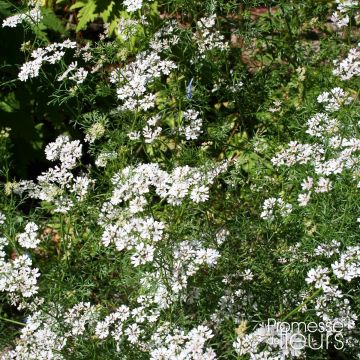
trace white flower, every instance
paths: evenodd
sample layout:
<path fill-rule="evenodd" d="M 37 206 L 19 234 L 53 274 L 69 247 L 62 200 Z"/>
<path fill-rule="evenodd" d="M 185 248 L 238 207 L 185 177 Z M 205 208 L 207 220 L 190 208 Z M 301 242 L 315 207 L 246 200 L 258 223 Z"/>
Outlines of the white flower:
<path fill-rule="evenodd" d="M 58 77 L 58 81 L 62 81 L 66 78 L 67 78 L 69 73 L 74 71 L 77 67 L 77 63 L 76 61 L 71 63 L 70 64 L 68 67 L 61 76 Z"/>
<path fill-rule="evenodd" d="M 341 61 L 334 61 L 334 64 L 337 65 L 337 68 L 333 70 L 333 74 L 340 77 L 343 80 L 349 80 L 353 77 L 358 76 L 360 75 L 360 52 L 359 47 L 360 45 L 358 43 L 358 47 L 350 49 L 347 58 Z"/>
<path fill-rule="evenodd" d="M 184 136 L 185 136 L 186 140 L 196 140 L 202 132 L 201 128 L 202 126 L 202 119 L 198 117 L 200 115 L 198 111 L 192 109 L 185 111 L 183 114 L 184 123 L 179 129 L 180 134 Z"/>
<path fill-rule="evenodd" d="M 324 244 L 318 245 L 318 246 L 315 250 L 315 254 L 318 256 L 322 255 L 328 257 L 330 257 L 334 255 L 339 253 L 340 242 L 336 241 L 337 240 L 332 240 L 331 243 L 327 244 L 326 243 Z"/>
<path fill-rule="evenodd" d="M 200 264 L 205 264 L 209 266 L 210 267 L 216 265 L 217 261 L 220 256 L 220 254 L 217 250 L 211 249 L 206 249 L 202 248 L 196 251 L 196 258 L 194 259 L 195 263 Z"/>
<path fill-rule="evenodd" d="M 309 193 L 303 193 L 298 195 L 298 201 L 300 206 L 305 207 L 308 203 L 310 200 L 311 192 L 307 192 Z"/>
<path fill-rule="evenodd" d="M 53 142 L 48 144 L 45 149 L 46 159 L 53 161 L 59 159 L 64 169 L 72 169 L 76 164 L 77 160 L 81 157 L 82 147 L 79 140 L 71 141 L 68 136 L 61 135 Z"/>
<path fill-rule="evenodd" d="M 153 246 L 149 245 L 145 245 L 144 243 L 139 243 L 141 244 L 136 245 L 135 250 L 136 251 L 134 255 L 132 255 L 131 260 L 132 263 L 135 267 L 146 263 L 149 262 L 153 261 L 154 250 L 155 250 Z"/>
<path fill-rule="evenodd" d="M 216 14 L 213 14 L 207 17 L 200 18 L 197 22 L 197 30 L 193 36 L 198 48 L 199 55 L 204 58 L 207 52 L 216 49 L 222 51 L 229 49 L 229 44 L 225 40 L 224 36 L 220 32 L 213 29 L 215 27 L 216 19 Z"/>
<path fill-rule="evenodd" d="M 245 269 L 242 275 L 243 279 L 249 281 L 253 280 L 254 276 L 254 275 L 250 269 Z"/>
<path fill-rule="evenodd" d="M 335 119 L 330 119 L 328 115 L 323 113 L 317 113 L 307 121 L 307 127 L 306 133 L 311 135 L 322 139 L 326 135 L 331 135 L 339 131 L 339 122 Z M 319 95 L 318 100 L 320 103 L 319 98 L 322 95 Z M 321 98 L 321 102 L 324 102 Z"/>
<path fill-rule="evenodd" d="M 40 10 L 37 6 L 27 12 L 11 16 L 3 20 L 2 27 L 15 27 L 19 24 L 25 21 L 29 23 L 39 23 L 42 19 L 43 18 Z"/>
<path fill-rule="evenodd" d="M 350 20 L 348 15 L 343 16 L 338 12 L 334 12 L 330 18 L 331 20 L 338 29 L 340 29 L 348 25 Z"/>
<path fill-rule="evenodd" d="M 17 14 L 19 15 L 14 15 L 9 17 L 4 20 L 3 19 L 2 27 L 10 27 L 14 28 L 15 27 L 23 21 L 25 17 L 24 16 L 23 14 Z"/>
<path fill-rule="evenodd" d="M 145 126 L 145 127 L 142 131 L 144 138 L 145 143 L 152 143 L 160 134 L 162 130 L 162 128 L 160 127 L 152 128 L 148 126 Z"/>
<path fill-rule="evenodd" d="M 78 68 L 74 74 L 75 75 L 70 76 L 69 79 L 74 81 L 78 84 L 82 84 L 85 80 L 89 72 L 82 67 L 81 67 L 79 68 Z"/>
<path fill-rule="evenodd" d="M 87 128 L 87 133 L 85 137 L 85 141 L 91 143 L 89 144 L 96 142 L 94 141 L 102 137 L 105 133 L 105 129 L 104 125 L 100 122 L 95 122 L 88 130 Z"/>
<path fill-rule="evenodd" d="M 35 223 L 31 222 L 29 222 L 25 227 L 25 232 L 18 235 L 18 241 L 21 246 L 25 248 L 31 249 L 35 249 L 38 245 L 40 243 L 40 239 L 37 237 L 38 227 Z"/>
<path fill-rule="evenodd" d="M 106 166 L 108 161 L 116 159 L 117 154 L 115 153 L 117 152 L 104 152 L 100 153 L 95 161 L 95 165 L 99 167 L 104 167 Z"/>
<path fill-rule="evenodd" d="M 21 68 L 18 77 L 20 81 L 25 81 L 29 79 L 30 78 L 37 77 L 39 74 L 39 72 L 43 62 L 43 58 L 39 58 L 25 63 L 21 66 Z"/>
<path fill-rule="evenodd" d="M 341 13 L 345 13 L 358 6 L 358 1 L 356 0 L 338 0 L 334 1 L 338 4 L 337 8 Z"/>
<path fill-rule="evenodd" d="M 127 134 L 130 140 L 139 140 L 141 136 L 141 133 L 139 132 L 131 132 Z"/>
<path fill-rule="evenodd" d="M 25 81 L 31 78 L 37 77 L 41 68 L 43 64 L 47 62 L 51 64 L 58 62 L 62 59 L 65 54 L 64 49 L 72 49 L 76 48 L 76 43 L 69 40 L 66 40 L 61 43 L 53 43 L 48 46 L 44 48 L 39 48 L 33 51 L 31 55 L 33 59 L 23 64 L 18 75 L 18 77 L 21 81 Z M 76 63 L 72 63 L 69 68 L 69 72 L 78 65 Z M 68 72 L 65 72 L 60 78 L 67 76 Z"/>
<path fill-rule="evenodd" d="M 190 197 L 195 203 L 204 202 L 208 200 L 209 196 L 209 190 L 206 186 L 202 185 L 200 186 L 194 186 L 192 190 L 191 189 Z"/>
<path fill-rule="evenodd" d="M 0 291 L 5 291 L 11 293 L 20 294 L 26 298 L 30 297 L 38 292 L 38 288 L 37 283 L 37 279 L 40 275 L 38 269 L 31 269 L 32 262 L 30 258 L 26 255 L 19 255 L 15 260 L 11 260 L 8 262 L 2 262 L 0 269 Z"/>
<path fill-rule="evenodd" d="M 128 12 L 134 12 L 141 9 L 142 5 L 142 0 L 124 0 L 123 3 L 123 4 Z"/>
<path fill-rule="evenodd" d="M 94 181 L 89 178 L 89 177 L 85 175 L 86 176 L 79 176 L 74 178 L 73 180 L 73 184 L 71 186 L 67 186 L 70 188 L 70 192 L 75 194 L 77 199 L 80 201 L 84 199 L 84 198 L 88 192 L 89 188 L 93 183 L 94 185 Z"/>
<path fill-rule="evenodd" d="M 330 180 L 328 178 L 320 177 L 318 181 L 318 185 L 315 189 L 315 192 L 320 193 L 329 192 L 331 189 L 332 188 Z"/>
<path fill-rule="evenodd" d="M 216 242 L 219 245 L 223 244 L 226 240 L 230 233 L 227 229 L 222 229 L 218 231 L 215 236 Z"/>
<path fill-rule="evenodd" d="M 87 325 L 94 324 L 98 316 L 98 312 L 96 306 L 92 305 L 88 302 L 86 303 L 80 302 L 68 310 L 67 311 L 64 317 L 64 323 L 70 328 L 66 335 L 67 336 L 71 336 L 76 337 L 82 335 L 85 331 Z"/>
<path fill-rule="evenodd" d="M 301 184 L 301 186 L 302 190 L 306 191 L 310 191 L 313 186 L 313 178 L 308 176 L 306 179 L 305 178 Z"/>
<path fill-rule="evenodd" d="M 145 111 L 155 106 L 156 95 L 151 93 L 147 93 L 147 86 L 162 75 L 168 75 L 176 66 L 174 62 L 167 60 L 161 60 L 160 55 L 156 52 L 146 51 L 138 54 L 133 62 L 128 64 L 122 69 L 115 69 L 110 75 L 110 82 L 118 85 L 116 92 L 118 97 L 123 103 L 120 109 L 125 110 L 143 110 Z"/>
<path fill-rule="evenodd" d="M 6 348 L 2 354 L 2 359 L 41 360 L 49 359 L 56 360 L 65 360 L 61 353 L 67 342 L 67 339 L 62 332 L 62 330 L 56 320 L 55 314 L 48 314 L 40 311 L 36 311 L 26 318 L 26 326 L 22 327 L 20 331 L 20 335 L 15 344 L 17 346 L 12 350 Z"/>
<path fill-rule="evenodd" d="M 329 271 L 327 268 L 323 268 L 319 266 L 318 267 L 310 269 L 307 274 L 307 276 L 305 280 L 308 284 L 310 284 L 314 283 L 315 288 L 321 288 L 326 292 L 330 285 L 330 279 L 328 275 Z"/>
<path fill-rule="evenodd" d="M 309 144 L 301 144 L 296 141 L 292 141 L 288 144 L 288 148 L 278 154 L 270 160 L 276 166 L 287 166 L 289 167 L 294 165 L 297 163 L 302 164 L 306 164 L 313 160 L 321 158 L 323 151 L 322 147 L 316 144 L 315 145 Z"/>
<path fill-rule="evenodd" d="M 325 92 L 319 95 L 317 99 L 319 103 L 323 103 L 325 105 L 325 109 L 330 112 L 333 112 L 339 110 L 342 105 L 347 105 L 351 103 L 353 99 L 352 98 L 352 97 L 341 88 L 337 87 L 334 88 L 329 91 L 331 92 Z M 325 122 L 326 120 L 326 115 L 319 113 L 321 114 L 316 114 L 325 117 Z M 329 128 L 329 124 L 324 124 L 328 126 Z"/>
<path fill-rule="evenodd" d="M 127 335 L 128 339 L 129 342 L 133 344 L 137 344 L 141 333 L 141 331 L 138 325 L 136 324 L 131 324 L 130 326 L 125 329 L 125 335 Z"/>
<path fill-rule="evenodd" d="M 350 246 L 340 255 L 340 259 L 331 265 L 333 271 L 335 275 L 338 279 L 343 279 L 347 281 L 351 281 L 355 278 L 360 277 L 360 246 Z"/>
<path fill-rule="evenodd" d="M 1 212 L 0 213 L 0 225 L 3 225 L 4 224 L 6 219 L 5 215 Z"/>
<path fill-rule="evenodd" d="M 272 220 L 274 219 L 275 211 L 277 210 L 282 217 L 286 217 L 288 215 L 292 212 L 292 205 L 288 203 L 285 203 L 283 199 L 279 197 L 280 198 L 276 198 L 272 197 L 265 200 L 263 204 L 262 210 L 263 210 L 260 215 L 260 217 L 266 220 Z"/>

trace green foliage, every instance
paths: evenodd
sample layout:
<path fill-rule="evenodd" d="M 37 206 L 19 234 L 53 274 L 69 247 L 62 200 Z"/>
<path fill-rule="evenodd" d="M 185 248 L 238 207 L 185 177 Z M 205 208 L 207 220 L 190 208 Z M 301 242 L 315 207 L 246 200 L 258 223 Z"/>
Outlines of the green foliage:
<path fill-rule="evenodd" d="M 269 318 L 292 322 L 319 323 L 325 318 L 349 323 L 344 335 L 350 341 L 340 352 L 332 338 L 330 347 L 317 350 L 307 349 L 300 355 L 311 359 L 358 358 L 359 275 L 349 280 L 334 270 L 343 255 L 358 246 L 359 214 L 359 83 L 357 74 L 346 80 L 334 71 L 350 51 L 358 51 L 358 4 L 340 14 L 349 15 L 349 23 L 339 30 L 328 19 L 340 4 L 332 1 L 291 1 L 205 0 L 145 1 L 137 11 L 129 11 L 123 1 L 89 0 L 43 2 L 40 21 L 23 21 L 22 28 L 0 28 L 0 68 L 0 285 L 8 281 L 3 272 L 23 255 L 32 261 L 29 269 L 39 269 L 36 294 L 27 297 L 8 286 L 0 292 L 0 334 L 0 357 L 9 358 L 8 350 L 26 343 L 38 360 L 57 355 L 56 359 L 150 359 L 184 358 L 212 359 L 211 348 L 219 359 L 297 358 L 276 346 L 256 345 L 256 333 Z M 0 0 L 0 15 L 4 18 L 33 8 L 12 6 Z M 24 246 L 24 232 L 29 221 L 39 227 L 30 237 L 36 246 Z M 212 336 L 202 342 L 192 331 L 200 325 L 212 330 Z M 81 319 L 76 309 L 88 303 L 95 318 Z M 344 272 L 360 271 L 357 257 L 347 261 Z M 202 353 L 193 356 L 184 350 L 191 339 L 199 340 L 192 346 Z M 127 306 L 132 312 L 120 325 L 120 306 Z M 135 341 L 129 333 L 135 324 L 142 334 Z M 324 270 L 323 284 L 310 278 L 313 270 L 319 277 Z M 150 222 L 154 221 L 161 235 L 156 241 Z M 113 322 L 108 333 L 99 331 L 106 321 Z M 317 116 L 326 116 L 315 126 L 308 121 Z M 247 338 L 255 348 L 247 350 L 243 342 Z M 51 354 L 39 355 L 42 343 Z M 338 96 L 331 105 L 327 99 L 338 91 Z M 29 350 L 22 349 L 22 358 L 29 358 Z M 24 335 L 25 322 L 33 328 Z M 319 343 L 322 332 L 312 335 Z M 48 327 L 42 339 L 39 329 Z M 26 73 L 26 66 L 33 67 L 36 71 Z M 304 205 L 303 195 L 309 195 L 309 201 Z M 39 312 L 39 322 L 30 317 Z"/>
<path fill-rule="evenodd" d="M 74 4 L 72 5 L 70 9 L 72 10 L 79 9 L 78 15 L 79 21 L 77 25 L 77 30 L 80 30 L 84 28 L 88 23 L 92 21 L 97 17 L 96 10 L 96 2 L 91 0 L 90 1 L 84 2 L 78 1 Z"/>

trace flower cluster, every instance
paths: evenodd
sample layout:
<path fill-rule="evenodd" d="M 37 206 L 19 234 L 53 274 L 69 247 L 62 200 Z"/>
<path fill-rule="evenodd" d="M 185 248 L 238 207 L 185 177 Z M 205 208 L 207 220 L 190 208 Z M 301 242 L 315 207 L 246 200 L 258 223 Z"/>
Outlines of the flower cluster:
<path fill-rule="evenodd" d="M 270 161 L 276 166 L 287 166 L 289 167 L 295 164 L 306 164 L 312 161 L 320 161 L 324 152 L 324 148 L 320 145 L 316 144 L 301 144 L 296 141 L 292 141 L 288 144 L 288 148 L 274 156 Z M 309 120 L 309 127 L 308 131 L 312 133 L 314 125 L 312 120 Z"/>
<path fill-rule="evenodd" d="M 123 3 L 123 4 L 126 8 L 126 11 L 132 13 L 130 12 L 135 12 L 141 9 L 143 4 L 143 1 L 141 0 L 124 0 Z"/>
<path fill-rule="evenodd" d="M 98 139 L 102 137 L 105 133 L 105 128 L 103 124 L 99 122 L 95 123 L 87 130 L 87 133 L 84 140 L 87 142 L 91 143 L 90 144 L 95 142 Z"/>
<path fill-rule="evenodd" d="M 14 15 L 9 17 L 4 20 L 3 19 L 2 27 L 11 27 L 13 28 L 20 24 L 24 22 L 37 24 L 41 21 L 43 17 L 41 11 L 39 7 L 34 7 L 26 12 Z"/>
<path fill-rule="evenodd" d="M 337 10 L 332 14 L 331 19 L 331 20 L 338 29 L 340 29 L 348 25 L 350 21 L 351 12 L 355 10 L 356 11 L 358 7 L 358 2 L 354 0 L 336 0 L 337 8 Z"/>
<path fill-rule="evenodd" d="M 132 140 L 137 140 L 141 138 L 142 137 L 145 143 L 151 144 L 152 143 L 160 136 L 162 129 L 158 124 L 161 118 L 160 115 L 155 115 L 147 120 L 145 127 L 141 131 L 137 131 L 128 133 L 129 138 Z"/>
<path fill-rule="evenodd" d="M 242 336 L 238 336 L 233 345 L 238 355 L 245 355 L 250 354 L 255 359 L 284 359 L 299 358 L 303 356 L 304 342 L 304 336 L 300 333 L 296 333 L 289 331 L 284 332 L 279 330 L 273 325 L 261 325 L 254 332 Z"/>
<path fill-rule="evenodd" d="M 145 17 L 141 17 L 141 20 L 122 18 L 120 19 L 117 26 L 115 31 L 118 36 L 122 41 L 126 41 L 130 39 L 132 36 L 136 35 L 140 25 L 146 26 L 148 23 Z"/>
<path fill-rule="evenodd" d="M 333 112 L 339 110 L 342 105 L 346 105 L 350 104 L 353 99 L 352 98 L 349 94 L 345 93 L 343 89 L 337 87 L 332 89 L 331 88 L 330 92 L 325 92 L 319 95 L 317 99 L 318 102 L 324 104 L 325 106 L 325 110 L 328 112 Z"/>
<path fill-rule="evenodd" d="M 157 196 L 167 200 L 168 204 L 179 205 L 188 196 L 195 202 L 202 202 L 208 200 L 209 187 L 218 175 L 226 171 L 229 163 L 225 162 L 206 171 L 200 169 L 187 166 L 175 167 L 171 173 L 161 169 L 159 165 L 155 163 L 149 164 L 141 164 L 136 167 L 129 166 L 113 177 L 112 182 L 115 187 L 113 191 L 110 203 L 112 206 L 117 205 L 123 202 L 129 202 L 129 210 L 133 213 L 141 212 L 147 203 L 145 195 L 150 193 L 151 188 L 153 188 Z"/>
<path fill-rule="evenodd" d="M 225 40 L 223 35 L 218 31 L 214 29 L 216 22 L 216 15 L 214 14 L 210 16 L 202 18 L 197 21 L 197 28 L 195 33 L 193 37 L 197 45 L 200 57 L 204 58 L 207 52 L 216 49 L 222 51 L 229 49 L 229 44 Z"/>
<path fill-rule="evenodd" d="M 64 315 L 64 323 L 68 330 L 65 334 L 66 337 L 71 337 L 75 338 L 84 334 L 87 327 L 90 328 L 94 327 L 99 317 L 98 308 L 88 302 L 81 302 L 66 311 Z"/>
<path fill-rule="evenodd" d="M 315 250 L 315 255 L 318 256 L 324 256 L 329 258 L 339 253 L 339 250 L 340 242 L 335 240 L 333 240 L 329 243 L 319 244 Z"/>
<path fill-rule="evenodd" d="M 73 62 L 68 66 L 67 70 L 64 71 L 62 75 L 59 76 L 57 80 L 59 81 L 63 81 L 64 79 L 68 78 L 73 81 L 75 81 L 78 85 L 83 83 L 88 75 L 88 71 L 86 70 L 82 67 L 78 67 L 78 64 L 76 60 L 75 62 Z M 71 77 L 68 75 L 72 73 Z"/>
<path fill-rule="evenodd" d="M 153 36 L 153 37 L 150 41 L 150 49 L 158 53 L 160 52 L 164 52 L 171 49 L 171 47 L 179 43 L 180 39 L 178 34 L 177 34 L 180 30 L 179 23 L 175 20 L 168 20 Z"/>
<path fill-rule="evenodd" d="M 307 126 L 306 133 L 312 136 L 316 137 L 321 138 L 325 135 L 335 134 L 338 132 L 340 125 L 338 120 L 329 118 L 328 114 L 322 113 L 317 113 L 307 121 Z"/>
<path fill-rule="evenodd" d="M 196 140 L 202 132 L 201 128 L 202 126 L 202 119 L 198 117 L 200 115 L 198 111 L 191 109 L 189 109 L 183 113 L 183 117 L 184 123 L 179 129 L 180 134 L 184 136 L 187 140 Z"/>
<path fill-rule="evenodd" d="M 6 220 L 6 216 L 1 212 L 0 213 L 0 225 L 3 225 L 4 224 Z"/>
<path fill-rule="evenodd" d="M 190 360 L 203 359 L 212 360 L 216 359 L 216 354 L 212 348 L 206 346 L 206 342 L 214 336 L 212 332 L 208 327 L 201 325 L 191 330 L 186 334 L 183 330 L 177 329 L 171 330 L 167 328 L 170 324 L 164 324 L 152 338 L 154 344 L 150 352 L 150 360 L 175 359 L 186 359 Z"/>
<path fill-rule="evenodd" d="M 331 265 L 333 272 L 338 279 L 343 279 L 347 281 L 350 281 L 355 278 L 360 277 L 360 246 L 351 246 L 344 252 L 340 254 L 340 259 Z"/>
<path fill-rule="evenodd" d="M 68 212 L 75 204 L 74 200 L 78 201 L 82 201 L 85 197 L 89 189 L 93 182 L 87 175 L 74 176 L 71 171 L 77 166 L 82 153 L 82 146 L 78 140 L 70 141 L 69 136 L 59 136 L 56 141 L 47 145 L 45 150 L 46 158 L 51 161 L 60 160 L 60 166 L 56 166 L 48 170 L 37 177 L 37 182 L 23 180 L 13 185 L 13 191 L 19 195 L 26 191 L 30 197 L 53 203 L 55 212 L 64 213 Z"/>
<path fill-rule="evenodd" d="M 4 248 L 8 243 L 5 238 L 0 238 L 0 291 L 4 292 L 5 291 L 11 294 L 20 295 L 26 298 L 28 298 L 37 293 L 38 289 L 37 282 L 37 278 L 40 276 L 38 268 L 32 268 L 32 261 L 28 255 L 22 255 L 18 256 L 13 260 L 5 261 L 5 255 Z"/>
<path fill-rule="evenodd" d="M 337 67 L 333 70 L 333 74 L 340 77 L 343 80 L 349 80 L 355 76 L 359 76 L 360 74 L 360 42 L 357 47 L 351 49 L 348 54 L 346 58 L 340 61 L 335 59 L 334 63 Z"/>
<path fill-rule="evenodd" d="M 357 316 L 352 309 L 348 298 L 341 289 L 338 284 L 341 284 L 341 280 L 349 281 L 360 276 L 359 250 L 359 246 L 352 246 L 340 253 L 340 259 L 332 263 L 330 267 L 326 267 L 318 266 L 309 270 L 306 279 L 306 283 L 313 285 L 315 289 L 322 289 L 321 294 L 313 300 L 315 307 L 316 313 L 324 322 L 332 324 L 341 323 L 344 329 L 349 331 L 354 330 L 356 326 Z M 337 284 L 333 283 L 331 275 L 337 279 Z"/>
<path fill-rule="evenodd" d="M 100 153 L 95 161 L 95 165 L 99 167 L 106 167 L 107 164 L 109 160 L 115 160 L 117 156 L 116 152 L 112 152 L 114 151 L 110 152 L 102 152 Z"/>
<path fill-rule="evenodd" d="M 18 77 L 21 81 L 25 81 L 38 76 L 40 70 L 44 63 L 54 64 L 59 61 L 64 57 L 66 49 L 75 49 L 77 45 L 74 41 L 66 40 L 61 43 L 53 43 L 48 46 L 44 48 L 39 48 L 35 50 L 31 53 L 32 60 L 27 62 L 22 65 L 19 73 Z"/>
<path fill-rule="evenodd" d="M 21 329 L 20 336 L 16 341 L 14 349 L 6 349 L 0 354 L 1 360 L 9 360 L 13 359 L 26 360 L 52 359 L 57 360 L 64 360 L 65 358 L 61 352 L 71 342 L 78 337 L 84 334 L 87 329 L 93 329 L 99 316 L 97 308 L 89 303 L 80 302 L 66 311 L 59 306 L 51 303 L 49 308 L 46 312 L 38 309 L 26 318 L 26 325 Z"/>
<path fill-rule="evenodd" d="M 107 246 L 111 243 L 115 244 L 117 250 L 121 251 L 125 249 L 131 250 L 132 248 L 136 252 L 131 256 L 131 261 L 134 266 L 142 265 L 148 262 L 152 262 L 155 249 L 154 244 L 161 240 L 163 236 L 163 230 L 165 226 L 162 222 L 155 221 L 153 218 L 140 218 L 135 217 L 128 219 L 123 224 L 109 225 L 105 226 L 102 241 L 105 246 Z"/>
<path fill-rule="evenodd" d="M 172 252 L 173 263 L 167 271 L 168 275 L 165 279 L 162 274 L 162 270 L 156 265 L 153 272 L 147 272 L 141 282 L 153 303 L 161 309 L 169 308 L 172 304 L 180 298 L 185 302 L 184 293 L 188 285 L 188 281 L 191 276 L 195 275 L 197 271 L 204 267 L 213 267 L 217 264 L 220 254 L 215 248 L 207 248 L 202 245 L 200 241 L 183 241 L 177 246 L 173 247 Z"/>
<path fill-rule="evenodd" d="M 301 144 L 296 141 L 292 141 L 288 144 L 288 148 L 275 155 L 271 160 L 273 164 L 278 167 L 284 166 L 289 167 L 296 165 L 308 165 L 307 170 L 308 176 L 300 185 L 305 192 L 298 194 L 298 201 L 299 205 L 304 207 L 309 203 L 312 191 L 316 193 L 324 193 L 329 192 L 332 188 L 332 182 L 329 177 L 335 175 L 340 176 L 346 171 L 350 172 L 355 179 L 360 163 L 358 152 L 360 148 L 360 140 L 357 135 L 356 130 L 351 126 L 347 126 L 336 118 L 332 118 L 327 114 L 337 111 L 354 100 L 347 92 L 337 86 L 328 92 L 324 92 L 318 96 L 317 100 L 319 104 L 324 104 L 326 112 L 317 113 L 306 122 L 306 128 L 305 132 L 311 136 L 309 143 L 305 144 Z"/>
<path fill-rule="evenodd" d="M 155 360 L 159 360 L 167 358 L 173 358 L 194 360 L 199 358 L 216 359 L 215 352 L 210 348 L 206 347 L 205 343 L 213 337 L 212 331 L 205 326 L 201 325 L 193 329 L 186 334 L 182 329 L 173 329 L 168 322 L 159 326 L 148 341 L 144 341 L 144 332 L 142 328 L 146 321 L 154 323 L 159 316 L 158 312 L 149 316 L 145 308 L 141 306 L 132 310 L 127 305 L 121 305 L 117 310 L 106 316 L 104 320 L 97 323 L 95 332 L 97 337 L 102 340 L 111 336 L 118 344 L 118 349 L 121 341 L 126 340 L 131 346 L 136 346 L 149 353 L 150 359 Z"/>
<path fill-rule="evenodd" d="M 0 192 L 0 212 L 0 270 L 0 291 L 7 306 L 2 308 L 6 340 L 0 351 L 1 360 L 64 360 L 68 358 L 114 358 L 162 360 L 214 360 L 218 358 L 283 359 L 330 356 L 324 348 L 314 355 L 305 345 L 303 331 L 286 331 L 258 322 L 267 317 L 308 320 L 316 324 L 343 324 L 345 356 L 354 354 L 360 346 L 357 334 L 359 304 L 356 298 L 360 275 L 360 247 L 355 243 L 360 217 L 356 220 L 357 189 L 360 185 L 360 139 L 355 114 L 358 104 L 356 77 L 360 74 L 359 46 L 352 48 L 345 59 L 334 62 L 333 78 L 322 78 L 314 66 L 330 63 L 323 56 L 336 50 L 332 38 L 324 42 L 325 33 L 319 37 L 322 51 L 311 50 L 297 35 L 324 29 L 315 17 L 293 31 L 294 21 L 287 22 L 293 38 L 284 35 L 282 17 L 288 20 L 299 10 L 299 20 L 307 18 L 311 3 L 283 2 L 261 17 L 255 4 L 245 5 L 240 17 L 226 1 L 212 1 L 192 8 L 191 1 L 159 3 L 140 0 L 127 0 L 103 10 L 76 0 L 71 10 L 78 14 L 79 25 L 95 15 L 103 18 L 105 24 L 95 22 L 91 32 L 82 33 L 81 45 L 68 39 L 29 52 L 29 61 L 22 65 L 18 78 L 24 82 L 45 72 L 49 64 L 62 64 L 54 79 L 59 86 L 52 93 L 51 104 L 79 105 L 76 112 L 60 109 L 78 130 L 85 143 L 62 134 L 45 147 L 46 160 L 54 163 L 46 170 L 33 175 L 32 180 L 8 181 Z M 336 0 L 337 10 L 332 19 L 339 29 L 358 21 L 355 0 Z M 5 19 L 3 27 L 40 19 L 41 15 L 28 13 Z M 16 91 L 0 100 L 2 111 L 18 101 Z M 101 38 L 92 44 L 83 39 L 94 33 Z M 6 180 L 11 174 L 6 163 L 0 170 Z M 321 15 L 332 5 L 315 6 Z M 297 49 L 295 68 L 289 49 Z M 46 20 L 39 29 L 45 37 L 56 35 L 42 30 Z M 55 131 L 73 132 L 64 124 Z M 21 48 L 26 53 L 31 46 L 28 41 Z M 4 137 L 11 144 L 12 138 L 5 129 Z M 355 33 L 348 31 L 345 35 L 352 41 Z M 332 85 L 318 89 L 324 83 Z"/>
<path fill-rule="evenodd" d="M 156 195 L 174 205 L 180 204 L 187 195 L 195 202 L 202 202 L 208 199 L 209 186 L 217 175 L 226 170 L 226 164 L 222 165 L 203 173 L 197 169 L 185 166 L 176 168 L 170 173 L 160 169 L 159 164 L 143 164 L 136 167 L 127 167 L 112 178 L 114 189 L 110 201 L 104 203 L 102 209 L 99 221 L 104 228 L 102 241 L 105 246 L 114 243 L 118 251 L 130 250 L 134 252 L 131 258 L 131 262 L 135 267 L 153 261 L 156 243 L 163 239 L 164 235 L 165 224 L 150 217 L 142 217 L 131 215 L 143 212 L 148 204 L 146 196 L 150 197 L 153 188 Z M 190 256 L 191 252 L 187 252 L 192 262 L 200 264 L 205 263 L 210 264 L 212 255 L 216 259 L 218 255 L 209 251 L 200 249 Z M 183 266 L 178 265 L 179 270 L 184 267 L 186 256 L 181 254 Z M 125 209 L 118 206 L 127 202 Z M 199 255 L 202 260 L 196 260 L 195 254 Z M 191 271 L 187 276 L 192 275 Z M 174 279 L 178 278 L 174 274 Z"/>
<path fill-rule="evenodd" d="M 20 335 L 15 344 L 15 348 L 10 350 L 5 350 L 1 355 L 1 360 L 10 360 L 14 359 L 25 360 L 52 359 L 57 360 L 64 360 L 64 358 L 60 352 L 65 347 L 67 340 L 65 336 L 61 335 L 61 328 L 56 320 L 55 316 L 48 315 L 41 311 L 36 311 L 26 319 L 26 326 L 21 329 Z"/>
<path fill-rule="evenodd" d="M 123 68 L 113 70 L 110 76 L 110 82 L 117 85 L 117 98 L 123 102 L 121 109 L 126 110 L 143 110 L 145 111 L 155 106 L 156 95 L 152 93 L 147 93 L 147 86 L 163 75 L 169 75 L 172 70 L 176 68 L 176 64 L 169 60 L 162 60 L 159 54 L 155 52 L 149 52 L 145 51 L 137 55 L 134 61 Z"/>
<path fill-rule="evenodd" d="M 265 219 L 266 220 L 273 220 L 276 212 L 277 212 L 283 217 L 287 216 L 288 215 L 292 212 L 292 205 L 288 203 L 284 202 L 285 201 L 281 198 L 269 198 L 264 201 L 264 202 L 261 214 L 260 213 L 261 218 Z"/>
<path fill-rule="evenodd" d="M 213 93 L 215 93 L 220 92 L 225 90 L 231 93 L 236 93 L 242 89 L 244 84 L 242 81 L 235 78 L 233 78 L 233 80 L 232 84 L 230 84 L 223 78 L 219 78 L 218 80 L 217 78 L 211 91 Z M 230 71 L 230 74 L 233 75 L 233 71 Z"/>
<path fill-rule="evenodd" d="M 28 249 L 32 248 L 33 249 L 37 247 L 37 246 L 40 242 L 40 240 L 37 235 L 38 230 L 38 226 L 34 223 L 33 222 L 29 222 L 25 227 L 25 232 L 18 235 L 18 241 L 21 246 Z"/>

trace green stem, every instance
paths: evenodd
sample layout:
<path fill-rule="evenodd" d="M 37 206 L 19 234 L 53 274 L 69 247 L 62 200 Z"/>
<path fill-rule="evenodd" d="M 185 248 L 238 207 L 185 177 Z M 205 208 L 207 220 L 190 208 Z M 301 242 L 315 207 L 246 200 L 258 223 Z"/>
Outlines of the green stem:
<path fill-rule="evenodd" d="M 26 326 L 26 324 L 13 320 L 1 317 L 0 316 L 0 320 L 4 320 L 3 321 L 18 325 L 25 326 Z"/>
<path fill-rule="evenodd" d="M 297 307 L 285 316 L 282 320 L 283 321 L 284 321 L 290 317 L 295 314 L 305 305 L 320 293 L 322 289 L 318 289 L 311 295 L 307 298 Z"/>

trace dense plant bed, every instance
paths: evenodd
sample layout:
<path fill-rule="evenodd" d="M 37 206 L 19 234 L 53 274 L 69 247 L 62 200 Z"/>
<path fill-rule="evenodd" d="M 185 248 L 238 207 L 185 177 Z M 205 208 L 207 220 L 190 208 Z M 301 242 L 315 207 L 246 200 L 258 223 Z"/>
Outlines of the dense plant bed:
<path fill-rule="evenodd" d="M 198 1 L 98 0 L 9 2 L 0 0 L 1 28 L 0 162 L 0 359 L 149 359 L 153 360 L 268 359 L 359 359 L 360 259 L 360 154 L 359 101 L 360 47 L 359 36 L 360 7 L 357 1 L 284 1 L 210 0 Z"/>

